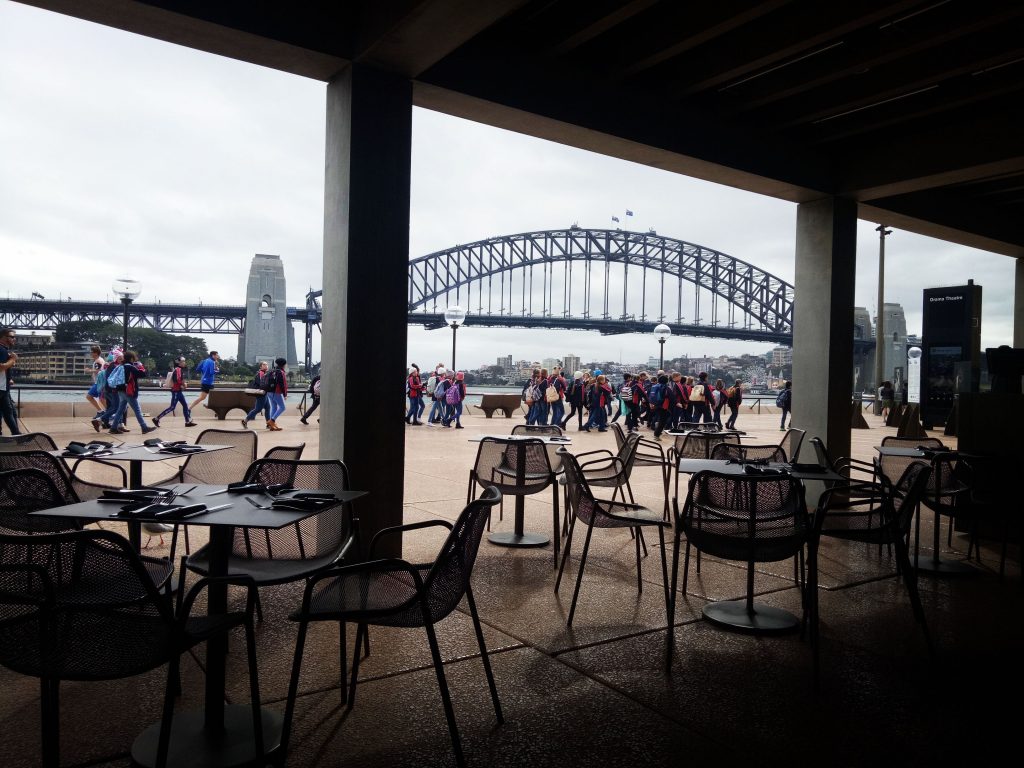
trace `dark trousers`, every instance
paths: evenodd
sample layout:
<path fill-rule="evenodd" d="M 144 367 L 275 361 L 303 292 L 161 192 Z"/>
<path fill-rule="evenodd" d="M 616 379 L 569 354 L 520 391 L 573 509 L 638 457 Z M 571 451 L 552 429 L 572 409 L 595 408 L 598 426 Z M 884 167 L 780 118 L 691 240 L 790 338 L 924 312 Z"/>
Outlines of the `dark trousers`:
<path fill-rule="evenodd" d="M 729 404 L 730 414 L 728 418 L 725 426 L 728 428 L 734 428 L 735 424 L 739 411 L 739 405 L 735 405 Z"/>
<path fill-rule="evenodd" d="M 576 403 L 570 402 L 570 411 L 568 415 L 564 417 L 561 423 L 562 428 L 565 429 L 569 421 L 572 419 L 573 415 L 577 415 L 578 425 L 578 429 L 582 429 L 583 425 L 583 410 L 582 405 L 577 405 Z"/>
<path fill-rule="evenodd" d="M 710 408 L 707 402 L 696 402 L 692 404 L 693 406 L 693 423 L 699 423 L 702 421 L 705 423 L 711 423 L 713 419 Z"/>
<path fill-rule="evenodd" d="M 308 410 L 302 415 L 301 420 L 303 421 L 307 420 L 310 415 L 319 407 L 320 403 L 320 397 L 312 397 L 312 404 Z M 421 401 L 421 406 L 423 406 L 422 399 Z M 419 413 L 422 413 L 422 407 Z"/>
<path fill-rule="evenodd" d="M 186 422 L 191 422 L 191 414 L 183 392 L 181 391 L 172 391 L 171 401 L 169 406 L 157 416 L 158 420 L 162 418 L 166 415 L 173 412 L 177 404 L 181 405 L 183 409 L 183 414 Z"/>
<path fill-rule="evenodd" d="M 634 431 L 638 428 L 639 414 L 639 406 L 630 402 L 626 404 L 627 411 L 626 412 L 625 421 L 628 431 Z"/>
<path fill-rule="evenodd" d="M 17 411 L 9 390 L 0 390 L 0 417 L 2 417 L 2 421 L 6 424 L 11 435 L 17 435 L 21 434 L 18 426 Z M 0 373 L 0 375 L 5 375 L 5 373 Z"/>
<path fill-rule="evenodd" d="M 782 407 L 782 411 L 780 428 L 785 430 L 786 425 L 787 417 L 789 417 L 790 409 L 786 407 Z"/>
<path fill-rule="evenodd" d="M 652 412 L 651 421 L 651 425 L 655 435 L 660 435 L 669 424 L 671 413 L 670 411 L 658 408 Z"/>

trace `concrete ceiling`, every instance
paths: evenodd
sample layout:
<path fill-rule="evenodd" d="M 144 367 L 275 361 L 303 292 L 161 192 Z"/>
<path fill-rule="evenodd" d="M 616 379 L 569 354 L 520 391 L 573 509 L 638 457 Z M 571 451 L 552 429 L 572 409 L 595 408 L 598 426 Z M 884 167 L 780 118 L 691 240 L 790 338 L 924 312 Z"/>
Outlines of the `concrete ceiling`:
<path fill-rule="evenodd" d="M 1024 255 L 1024 100 L 1024 4 L 978 0 L 863 0 L 833 4 L 812 0 L 724 0 L 713 4 L 668 0 L 486 0 L 307 1 L 302 3 L 184 0 L 29 0 L 29 4 L 172 42 L 325 81 L 352 61 L 412 78 L 416 104 L 501 127 L 797 202 L 835 194 L 858 200 L 862 218 L 1014 256 Z"/>

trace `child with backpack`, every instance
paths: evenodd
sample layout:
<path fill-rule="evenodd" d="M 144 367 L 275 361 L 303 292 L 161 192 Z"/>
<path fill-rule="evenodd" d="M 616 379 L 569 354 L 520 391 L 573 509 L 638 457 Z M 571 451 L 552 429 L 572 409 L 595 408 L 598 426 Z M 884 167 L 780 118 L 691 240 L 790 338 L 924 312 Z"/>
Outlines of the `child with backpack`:
<path fill-rule="evenodd" d="M 465 374 L 461 371 L 455 374 L 455 379 L 450 383 L 445 392 L 445 399 L 449 409 L 443 422 L 443 427 L 450 427 L 454 419 L 456 429 L 462 429 L 463 427 L 460 422 L 466 391 L 464 380 Z"/>
<path fill-rule="evenodd" d="M 735 425 L 742 399 L 742 379 L 736 379 L 734 385 L 726 391 L 726 403 L 730 410 L 730 414 L 725 426 L 728 429 L 735 429 Z"/>
<path fill-rule="evenodd" d="M 693 409 L 693 414 L 692 419 L 694 423 L 711 423 L 713 419 L 709 402 L 710 400 L 710 388 L 707 382 L 707 372 L 702 372 L 698 375 L 698 379 L 691 389 L 689 399 L 691 405 Z"/>
<path fill-rule="evenodd" d="M 786 381 L 783 390 L 778 396 L 776 401 L 776 405 L 781 408 L 781 418 L 780 431 L 786 431 L 786 418 L 790 415 L 792 402 L 792 381 Z"/>
<path fill-rule="evenodd" d="M 589 433 L 591 426 L 596 426 L 599 432 L 607 432 L 607 407 L 612 398 L 612 391 L 604 375 L 597 375 L 591 393 L 590 416 L 586 426 L 581 430 Z"/>
<path fill-rule="evenodd" d="M 121 376 L 116 378 L 116 387 L 121 397 L 121 402 L 117 413 L 111 423 L 110 432 L 114 434 L 129 431 L 122 426 L 126 416 L 127 408 L 131 408 L 137 419 L 143 434 L 154 431 L 156 427 L 149 426 L 145 421 L 138 401 L 139 379 L 144 370 L 138 362 L 134 351 L 130 350 L 124 353 L 123 363 L 119 367 L 121 371 Z"/>
<path fill-rule="evenodd" d="M 583 429 L 583 421 L 584 399 L 586 387 L 584 379 L 584 375 L 582 371 L 576 371 L 566 393 L 566 400 L 569 402 L 570 410 L 567 416 L 561 421 L 560 426 L 564 430 L 574 414 L 577 416 L 579 430 Z"/>
<path fill-rule="evenodd" d="M 717 379 L 711 391 L 712 403 L 711 401 L 713 423 L 722 428 L 721 412 L 725 404 L 725 391 L 723 379 Z"/>
<path fill-rule="evenodd" d="M 305 425 L 308 425 L 308 417 L 320 406 L 320 395 L 321 377 L 318 373 L 311 381 L 308 391 L 312 398 L 312 404 L 308 410 L 300 417 L 300 422 Z"/>
<path fill-rule="evenodd" d="M 662 374 L 652 387 L 649 397 L 652 410 L 652 427 L 655 439 L 660 439 L 662 433 L 669 423 L 673 401 L 672 393 L 673 388 L 667 375 Z"/>

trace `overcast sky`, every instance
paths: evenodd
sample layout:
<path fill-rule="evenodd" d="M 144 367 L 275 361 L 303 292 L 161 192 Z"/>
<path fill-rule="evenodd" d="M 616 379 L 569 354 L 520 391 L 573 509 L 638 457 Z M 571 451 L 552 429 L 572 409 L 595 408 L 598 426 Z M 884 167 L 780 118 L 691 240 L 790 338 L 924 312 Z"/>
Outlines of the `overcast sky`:
<path fill-rule="evenodd" d="M 289 306 L 300 306 L 309 287 L 321 288 L 325 84 L 0 0 L 0 259 L 5 265 L 2 295 L 107 299 L 112 278 L 127 274 L 143 282 L 142 301 L 243 304 L 249 264 L 255 253 L 279 254 L 284 260 Z M 568 227 L 613 227 L 612 214 L 627 227 L 698 243 L 749 262 L 792 283 L 796 205 L 417 109 L 414 113 L 410 258 L 491 236 Z M 911 333 L 920 332 L 921 289 L 974 281 L 984 287 L 982 347 L 1012 343 L 1013 259 L 896 230 L 887 240 L 886 301 L 903 303 Z M 605 336 L 582 332 L 534 332 L 472 327 L 459 331 L 459 367 L 477 367 L 507 353 L 527 360 L 578 354 L 585 359 L 642 361 L 658 352 L 653 336 Z M 873 223 L 860 222 L 856 301 L 875 314 L 878 240 Z M 409 328 L 409 357 L 425 368 L 450 356 L 450 331 Z M 762 352 L 773 345 L 675 337 L 666 346 L 667 355 Z M 228 357 L 237 349 L 236 337 L 208 337 Z M 302 349 L 302 326 L 296 326 L 297 344 Z"/>

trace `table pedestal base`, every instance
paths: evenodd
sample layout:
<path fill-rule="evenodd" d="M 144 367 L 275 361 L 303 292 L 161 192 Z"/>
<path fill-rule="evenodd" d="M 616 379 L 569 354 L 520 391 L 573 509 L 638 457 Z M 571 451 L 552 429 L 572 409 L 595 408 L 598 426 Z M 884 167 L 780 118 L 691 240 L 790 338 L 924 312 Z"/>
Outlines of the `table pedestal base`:
<path fill-rule="evenodd" d="M 702 613 L 707 620 L 715 624 L 732 630 L 754 634 L 779 634 L 797 630 L 800 626 L 800 619 L 788 611 L 754 602 L 752 611 L 748 609 L 746 600 L 712 602 L 704 606 Z"/>
<path fill-rule="evenodd" d="M 496 532 L 488 535 L 488 541 L 493 544 L 511 547 L 542 547 L 547 545 L 550 541 L 550 537 L 543 534 L 529 533 L 517 534 L 513 532 Z"/>
<path fill-rule="evenodd" d="M 256 759 L 251 705 L 231 705 L 224 708 L 224 729 L 218 734 L 210 734 L 204 728 L 204 711 L 176 712 L 172 721 L 167 763 L 169 768 L 238 768 L 242 766 L 263 764 Z M 132 744 L 131 755 L 133 764 L 148 768 L 155 766 L 160 728 L 159 721 L 145 730 Z M 265 752 L 269 755 L 280 748 L 283 720 L 280 714 L 265 708 L 261 712 Z"/>
<path fill-rule="evenodd" d="M 918 571 L 941 576 L 947 576 L 977 575 L 980 571 L 970 564 L 964 561 L 947 559 L 942 558 L 938 560 L 930 558 L 920 560 L 918 566 Z"/>

